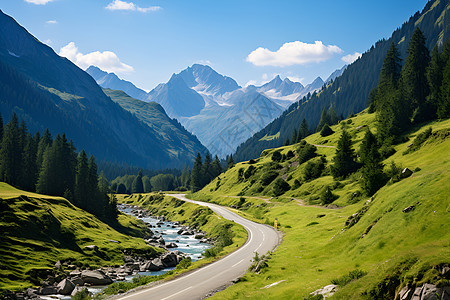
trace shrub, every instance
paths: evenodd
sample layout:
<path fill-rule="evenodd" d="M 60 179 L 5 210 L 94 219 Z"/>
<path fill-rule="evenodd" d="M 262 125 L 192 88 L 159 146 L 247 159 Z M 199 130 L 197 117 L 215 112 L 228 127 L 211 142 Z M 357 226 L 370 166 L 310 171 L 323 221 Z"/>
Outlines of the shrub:
<path fill-rule="evenodd" d="M 256 169 L 253 165 L 250 165 L 244 173 L 243 175 L 245 179 L 248 179 L 249 178 L 255 173 Z"/>
<path fill-rule="evenodd" d="M 329 187 L 325 187 L 322 192 L 320 198 L 321 203 L 324 205 L 332 203 L 337 197 L 337 196 L 332 193 Z"/>
<path fill-rule="evenodd" d="M 178 265 L 176 267 L 177 270 L 186 269 L 190 266 L 192 262 L 191 257 L 187 257 L 183 259 L 178 263 Z"/>
<path fill-rule="evenodd" d="M 304 144 L 304 145 L 299 147 L 297 151 L 297 152 L 299 156 L 299 163 L 301 164 L 313 158 L 317 155 L 316 152 L 317 148 L 314 146 L 310 144 Z"/>
<path fill-rule="evenodd" d="M 337 285 L 341 287 L 344 286 L 352 281 L 360 278 L 366 275 L 368 273 L 358 269 L 356 269 L 349 272 L 349 273 L 338 278 L 331 280 L 331 283 Z"/>
<path fill-rule="evenodd" d="M 314 162 L 315 161 L 309 161 L 305 167 L 304 172 L 304 180 L 306 181 L 315 179 L 321 176 L 322 172 L 325 168 L 325 161 L 326 161 L 323 157 L 319 160 Z"/>
<path fill-rule="evenodd" d="M 430 127 L 423 132 L 417 135 L 417 136 L 411 146 L 404 152 L 403 151 L 403 155 L 413 152 L 419 149 L 420 149 L 421 145 L 431 136 L 432 132 L 432 128 Z"/>
<path fill-rule="evenodd" d="M 295 156 L 292 150 L 289 150 L 286 155 L 286 158 L 289 159 L 294 157 Z"/>
<path fill-rule="evenodd" d="M 276 162 L 280 162 L 282 160 L 282 156 L 280 152 L 277 150 L 273 152 L 272 156 L 272 160 Z"/>
<path fill-rule="evenodd" d="M 243 179 L 244 169 L 245 168 L 239 168 L 238 173 L 238 181 L 241 181 Z"/>
<path fill-rule="evenodd" d="M 263 173 L 263 174 L 260 179 L 262 184 L 266 186 L 270 184 L 277 176 L 278 178 L 278 173 L 274 171 L 270 171 Z"/>
<path fill-rule="evenodd" d="M 223 249 L 220 247 L 216 247 L 218 246 L 207 249 L 201 254 L 206 258 L 212 257 L 216 257 Z"/>
<path fill-rule="evenodd" d="M 320 134 L 323 138 L 324 137 L 328 136 L 334 133 L 334 131 L 330 128 L 328 124 L 325 124 L 322 128 L 320 132 Z"/>
<path fill-rule="evenodd" d="M 272 191 L 275 196 L 279 196 L 285 193 L 286 191 L 290 190 L 290 186 L 287 182 L 280 178 L 277 178 L 272 189 Z"/>

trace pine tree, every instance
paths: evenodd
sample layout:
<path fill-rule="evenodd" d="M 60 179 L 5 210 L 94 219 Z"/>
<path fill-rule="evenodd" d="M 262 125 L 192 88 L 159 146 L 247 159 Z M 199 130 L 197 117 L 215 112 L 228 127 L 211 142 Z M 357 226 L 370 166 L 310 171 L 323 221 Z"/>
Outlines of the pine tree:
<path fill-rule="evenodd" d="M 191 176 L 190 187 L 192 192 L 195 192 L 201 189 L 201 180 L 202 160 L 200 154 L 201 153 L 198 153 L 191 172 Z"/>
<path fill-rule="evenodd" d="M 450 40 L 446 41 L 442 54 L 442 62 L 444 66 L 442 78 L 442 82 L 441 93 L 440 101 L 437 106 L 437 114 L 440 119 L 442 119 L 450 117 Z"/>
<path fill-rule="evenodd" d="M 232 155 L 232 153 L 227 160 L 227 169 L 232 169 L 230 168 L 234 167 L 235 163 Z"/>
<path fill-rule="evenodd" d="M 308 125 L 305 118 L 304 118 L 299 128 L 297 140 L 297 144 L 299 142 L 303 139 L 309 135 L 309 130 Z"/>
<path fill-rule="evenodd" d="M 357 164 L 355 161 L 355 155 L 354 150 L 352 147 L 352 141 L 350 136 L 346 130 L 344 130 L 338 142 L 336 149 L 336 154 L 333 160 L 333 164 L 331 167 L 331 173 L 335 179 L 339 179 L 346 178 L 350 174 L 354 172 L 357 168 Z"/>
<path fill-rule="evenodd" d="M 189 187 L 190 175 L 190 171 L 187 165 L 185 164 L 183 169 L 182 172 L 181 177 L 180 175 L 181 186 L 188 188 Z"/>
<path fill-rule="evenodd" d="M 441 56 L 438 50 L 438 46 L 436 45 L 433 50 L 429 65 L 428 65 L 426 74 L 430 92 L 427 98 L 428 107 L 430 107 L 430 118 L 434 118 L 436 114 L 439 103 L 441 103 L 441 90 L 443 78 L 443 69 L 444 67 Z"/>
<path fill-rule="evenodd" d="M 429 88 L 426 75 L 427 66 L 430 60 L 429 52 L 425 44 L 425 38 L 421 30 L 417 27 L 412 36 L 409 44 L 408 55 L 401 73 L 402 84 L 404 91 L 404 95 L 410 104 L 410 111 L 412 118 L 415 123 L 421 122 L 430 118 L 430 109 L 426 104 L 426 98 L 429 92 Z"/>
<path fill-rule="evenodd" d="M 201 184 L 201 188 L 205 186 L 214 178 L 212 172 L 211 163 L 211 159 L 209 153 L 207 153 L 204 160 L 201 171 L 201 175 L 202 179 Z"/>
<path fill-rule="evenodd" d="M 30 191 L 35 191 L 38 172 L 36 162 L 37 147 L 35 139 L 30 135 L 32 134 L 27 134 L 25 140 L 25 144 L 24 149 L 22 155 L 22 167 L 20 187 L 25 190 Z"/>
<path fill-rule="evenodd" d="M 2 142 L 2 147 L 0 151 L 0 171 L 1 177 L 3 181 L 10 184 L 17 187 L 20 182 L 21 173 L 22 167 L 22 156 L 23 150 L 22 146 L 20 129 L 19 128 L 17 115 L 14 113 L 9 123 L 6 124 L 4 131 Z"/>
<path fill-rule="evenodd" d="M 377 142 L 375 136 L 368 129 L 362 141 L 359 153 L 363 165 L 362 170 L 362 178 L 361 183 L 363 191 L 369 196 L 373 195 L 376 191 L 384 185 L 385 181 L 385 176 L 383 172 L 383 165 L 381 161 L 381 156 L 378 151 L 378 147 Z"/>
<path fill-rule="evenodd" d="M 142 178 L 143 175 L 141 169 L 138 173 L 138 174 L 133 181 L 131 191 L 132 189 L 132 193 L 143 193 L 144 191 L 143 183 Z"/>
<path fill-rule="evenodd" d="M 296 143 L 298 138 L 298 134 L 297 129 L 294 129 L 293 133 L 292 134 L 291 140 L 292 144 L 295 144 Z"/>
<path fill-rule="evenodd" d="M 221 174 L 222 172 L 222 166 L 220 161 L 217 155 L 216 155 L 214 160 L 212 164 L 212 169 L 214 176 L 214 178 Z"/>
<path fill-rule="evenodd" d="M 44 152 L 45 152 L 46 148 L 52 144 L 52 137 L 48 128 L 47 128 L 42 136 L 39 141 L 36 162 L 38 170 L 40 170 L 42 165 Z"/>
<path fill-rule="evenodd" d="M 77 162 L 76 173 L 75 187 L 74 192 L 74 197 L 75 205 L 86 210 L 88 206 L 89 190 L 89 172 L 87 155 L 83 149 L 78 156 Z"/>

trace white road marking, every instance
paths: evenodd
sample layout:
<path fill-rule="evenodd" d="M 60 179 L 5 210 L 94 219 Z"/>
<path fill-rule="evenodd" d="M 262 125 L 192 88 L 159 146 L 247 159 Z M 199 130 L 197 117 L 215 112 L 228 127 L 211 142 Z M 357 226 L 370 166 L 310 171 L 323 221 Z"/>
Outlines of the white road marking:
<path fill-rule="evenodd" d="M 232 266 L 232 268 L 233 268 L 242 262 L 243 262 L 244 259 L 241 260 Z"/>
<path fill-rule="evenodd" d="M 182 293 L 192 288 L 192 287 L 193 286 L 189 287 L 183 290 L 173 294 L 168 297 L 162 299 L 160 300 L 165 300 L 176 296 L 177 295 Z"/>

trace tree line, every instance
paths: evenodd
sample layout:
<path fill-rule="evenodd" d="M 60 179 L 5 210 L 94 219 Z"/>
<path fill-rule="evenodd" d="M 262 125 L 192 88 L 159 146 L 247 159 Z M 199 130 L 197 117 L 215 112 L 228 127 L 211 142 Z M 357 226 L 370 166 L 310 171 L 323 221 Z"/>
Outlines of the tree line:
<path fill-rule="evenodd" d="M 48 128 L 41 136 L 38 130 L 34 135 L 30 134 L 24 121 L 20 123 L 15 112 L 10 121 L 4 126 L 0 115 L 0 179 L 8 184 L 27 191 L 48 195 L 64 197 L 76 206 L 94 214 L 101 219 L 112 221 L 116 219 L 117 215 L 116 203 L 108 197 L 109 187 L 108 181 L 102 174 L 99 178 L 97 172 L 97 165 L 93 156 L 88 157 L 84 150 L 77 154 L 76 149 L 72 141 L 68 141 L 64 133 L 53 139 Z"/>

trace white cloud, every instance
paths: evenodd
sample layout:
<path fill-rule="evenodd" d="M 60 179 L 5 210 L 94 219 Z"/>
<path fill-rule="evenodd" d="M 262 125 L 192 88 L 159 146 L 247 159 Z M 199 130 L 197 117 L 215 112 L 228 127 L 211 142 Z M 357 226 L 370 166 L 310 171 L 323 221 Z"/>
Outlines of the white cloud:
<path fill-rule="evenodd" d="M 362 54 L 358 52 L 354 52 L 353 54 L 349 54 L 341 58 L 342 60 L 348 64 L 350 64 L 352 63 L 360 57 L 361 57 Z"/>
<path fill-rule="evenodd" d="M 108 51 L 101 52 L 97 51 L 86 54 L 80 53 L 74 42 L 70 42 L 70 43 L 60 49 L 59 55 L 67 58 L 81 68 L 84 69 L 92 65 L 96 66 L 107 72 L 113 72 L 119 74 L 128 73 L 134 71 L 133 67 L 130 66 L 121 62 L 118 57 L 114 52 Z"/>
<path fill-rule="evenodd" d="M 55 20 L 50 20 L 46 21 L 46 24 L 53 25 L 53 24 L 57 24 L 59 23 Z"/>
<path fill-rule="evenodd" d="M 39 5 L 44 5 L 50 2 L 55 1 L 53 0 L 25 0 L 25 2 L 34 4 Z"/>
<path fill-rule="evenodd" d="M 268 50 L 270 49 L 260 47 L 253 51 L 247 56 L 246 60 L 251 63 L 257 66 L 270 66 L 283 67 L 295 65 L 300 65 L 314 62 L 318 63 L 329 59 L 336 53 L 342 53 L 343 51 L 338 46 L 332 45 L 325 46 L 321 41 L 317 41 L 313 44 L 304 43 L 299 41 L 295 41 L 286 43 L 275 52 Z"/>
<path fill-rule="evenodd" d="M 154 6 L 143 8 L 136 5 L 135 3 L 118 0 L 114 0 L 114 1 L 108 4 L 105 8 L 109 10 L 113 10 L 132 11 L 137 11 L 145 13 L 150 12 L 157 11 L 163 9 L 159 6 Z"/>

